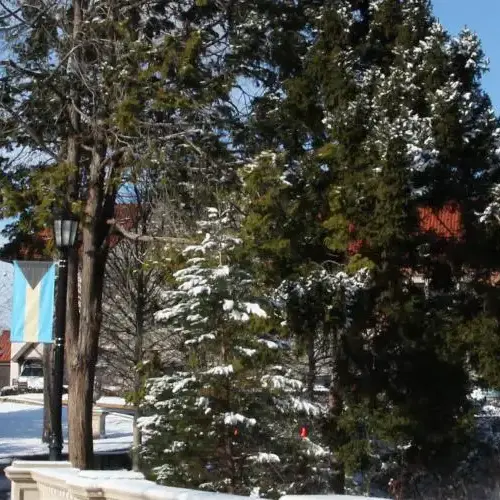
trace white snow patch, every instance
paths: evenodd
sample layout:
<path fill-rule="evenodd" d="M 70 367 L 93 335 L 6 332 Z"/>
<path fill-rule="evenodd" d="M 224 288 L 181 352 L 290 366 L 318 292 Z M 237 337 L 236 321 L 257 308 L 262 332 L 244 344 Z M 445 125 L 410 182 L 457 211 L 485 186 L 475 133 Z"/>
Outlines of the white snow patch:
<path fill-rule="evenodd" d="M 260 452 L 256 455 L 253 455 L 248 457 L 248 459 L 254 462 L 261 463 L 280 463 L 280 459 L 278 455 L 272 453 L 268 453 Z"/>
<path fill-rule="evenodd" d="M 43 422 L 43 407 L 2 401 L 0 405 L 0 458 L 28 457 L 48 454 L 47 444 L 41 442 Z M 132 434 L 133 424 L 132 419 L 128 416 L 111 413 L 106 417 L 106 438 L 94 440 L 94 449 L 97 454 L 106 452 L 128 450 L 133 442 Z M 63 407 L 63 430 L 65 441 L 63 453 L 67 453 L 67 409 Z"/>
<path fill-rule="evenodd" d="M 226 311 L 232 311 L 234 307 L 234 301 L 232 300 L 224 299 L 223 306 L 223 310 Z"/>
<path fill-rule="evenodd" d="M 239 347 L 239 345 L 236 349 L 241 353 L 246 356 L 250 357 L 256 354 L 258 350 L 254 349 Z"/>
<path fill-rule="evenodd" d="M 266 375 L 261 378 L 261 383 L 264 388 L 278 389 L 282 390 L 295 391 L 299 391 L 303 388 L 304 384 L 299 380 L 291 378 L 281 375 Z"/>
<path fill-rule="evenodd" d="M 230 271 L 229 266 L 225 265 L 226 266 L 220 266 L 213 271 L 213 276 L 217 278 L 221 277 L 225 277 L 229 275 L 230 273 Z"/>
<path fill-rule="evenodd" d="M 230 318 L 236 321 L 245 322 L 249 320 L 250 318 L 248 314 L 244 312 L 241 312 L 236 310 L 232 310 L 231 312 L 230 310 L 229 316 Z"/>
<path fill-rule="evenodd" d="M 310 456 L 318 457 L 322 457 L 327 456 L 330 454 L 329 450 L 317 444 L 312 442 L 309 438 L 304 438 L 304 441 L 306 445 L 306 454 Z"/>
<path fill-rule="evenodd" d="M 245 302 L 244 304 L 246 311 L 248 314 L 252 314 L 258 316 L 258 317 L 267 318 L 267 313 L 263 310 L 259 304 L 255 303 Z"/>
<path fill-rule="evenodd" d="M 279 347 L 279 345 L 275 342 L 265 339 L 258 339 L 258 342 L 265 345 L 267 347 L 271 349 L 278 349 Z"/>
<path fill-rule="evenodd" d="M 218 375 L 227 376 L 233 373 L 234 373 L 234 369 L 231 363 L 230 365 L 222 366 L 217 366 L 210 369 L 204 372 L 203 373 L 207 375 Z"/>
<path fill-rule="evenodd" d="M 185 341 L 184 344 L 187 345 L 198 344 L 207 341 L 215 340 L 216 336 L 212 333 L 206 333 L 208 334 L 203 334 L 194 339 L 190 339 Z"/>
<path fill-rule="evenodd" d="M 126 402 L 125 398 L 119 397 L 103 396 L 97 400 L 96 404 L 104 406 L 108 405 L 119 406 L 130 406 L 130 403 Z"/>
<path fill-rule="evenodd" d="M 187 377 L 175 383 L 172 388 L 172 392 L 174 393 L 178 392 L 182 390 L 188 385 L 192 382 L 196 382 L 196 378 L 192 376 L 193 377 Z"/>
<path fill-rule="evenodd" d="M 249 418 L 237 413 L 236 413 L 229 412 L 224 414 L 224 424 L 229 425 L 245 424 L 246 425 L 252 426 L 256 425 L 256 420 L 253 418 Z"/>
<path fill-rule="evenodd" d="M 302 399 L 293 397 L 291 399 L 291 404 L 292 408 L 296 411 L 303 412 L 309 415 L 314 416 L 319 416 L 321 413 L 321 409 L 319 406 Z"/>

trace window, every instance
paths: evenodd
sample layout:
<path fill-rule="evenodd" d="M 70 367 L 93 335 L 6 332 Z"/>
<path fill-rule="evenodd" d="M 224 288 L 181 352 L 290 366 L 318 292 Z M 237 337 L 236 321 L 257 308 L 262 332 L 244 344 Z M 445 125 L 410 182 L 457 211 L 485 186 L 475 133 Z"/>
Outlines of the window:
<path fill-rule="evenodd" d="M 23 368 L 20 376 L 25 377 L 43 377 L 43 369 L 41 365 L 37 364 L 26 364 Z"/>

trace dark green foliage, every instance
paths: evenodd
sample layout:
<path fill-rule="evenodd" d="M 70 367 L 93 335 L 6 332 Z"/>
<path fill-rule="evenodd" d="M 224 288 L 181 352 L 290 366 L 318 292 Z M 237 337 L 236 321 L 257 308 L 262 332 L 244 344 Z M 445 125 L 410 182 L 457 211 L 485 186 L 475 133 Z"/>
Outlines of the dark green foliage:
<path fill-rule="evenodd" d="M 283 82 L 281 95 L 272 89 L 255 101 L 255 130 L 263 147 L 270 150 L 253 161 L 251 172 L 244 177 L 247 215 L 242 225 L 245 243 L 264 279 L 276 284 L 283 280 L 299 283 L 315 269 L 322 268 L 333 275 L 340 270 L 372 269 L 372 283 L 348 326 L 325 321 L 325 309 L 340 317 L 328 294 L 318 294 L 303 311 L 297 303 L 289 303 L 288 325 L 300 344 L 306 337 L 314 351 L 327 344 L 333 400 L 342 401 L 325 426 L 325 437 L 333 447 L 345 450 L 344 463 L 350 469 L 375 467 L 367 462 L 372 438 L 395 444 L 411 444 L 398 460 L 402 466 L 439 464 L 441 459 L 467 445 L 471 421 L 467 396 L 472 384 L 472 369 L 495 381 L 495 342 L 488 346 L 489 335 L 496 335 L 495 320 L 476 320 L 483 307 L 491 311 L 496 293 L 488 281 L 500 262 L 493 254 L 496 245 L 476 215 L 486 207 L 498 168 L 498 120 L 479 84 L 485 61 L 477 38 L 467 31 L 453 40 L 434 20 L 427 0 L 378 2 L 326 2 L 308 18 L 309 47 L 298 71 Z M 438 219 L 450 202 L 461 214 L 462 231 L 444 235 L 422 230 L 422 210 L 431 207 Z M 360 438 L 346 422 L 355 422 L 362 413 L 369 423 L 360 426 Z M 309 368 L 320 371 L 321 358 L 309 359 Z M 418 277 L 424 288 L 412 282 Z"/>

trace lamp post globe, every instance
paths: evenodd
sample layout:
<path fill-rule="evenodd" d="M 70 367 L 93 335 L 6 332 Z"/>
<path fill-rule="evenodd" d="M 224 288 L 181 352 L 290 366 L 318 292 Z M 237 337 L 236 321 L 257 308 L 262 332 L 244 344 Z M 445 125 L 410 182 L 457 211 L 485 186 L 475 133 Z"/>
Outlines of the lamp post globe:
<path fill-rule="evenodd" d="M 76 219 L 69 217 L 64 218 L 60 217 L 54 218 L 54 238 L 56 246 L 59 250 L 68 249 L 74 246 L 78 229 L 78 222 Z"/>
<path fill-rule="evenodd" d="M 55 244 L 59 251 L 60 257 L 58 263 L 57 291 L 55 317 L 54 348 L 54 358 L 53 371 L 51 379 L 52 385 L 51 417 L 52 423 L 51 434 L 49 442 L 49 460 L 58 461 L 62 460 L 63 441 L 62 424 L 62 406 L 64 371 L 64 354 L 65 334 L 67 291 L 68 271 L 67 267 L 69 251 L 75 244 L 78 231 L 78 220 L 64 213 L 63 216 L 55 216 L 53 226 Z"/>

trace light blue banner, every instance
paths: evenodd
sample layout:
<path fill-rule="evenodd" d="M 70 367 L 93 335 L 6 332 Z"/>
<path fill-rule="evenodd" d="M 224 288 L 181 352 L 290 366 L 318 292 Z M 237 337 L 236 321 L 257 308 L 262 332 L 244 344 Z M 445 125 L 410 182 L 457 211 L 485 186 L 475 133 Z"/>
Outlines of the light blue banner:
<path fill-rule="evenodd" d="M 12 321 L 11 326 L 11 342 L 22 342 L 53 343 L 54 298 L 55 288 L 56 266 L 54 262 L 27 261 L 14 261 L 14 275 Z"/>

